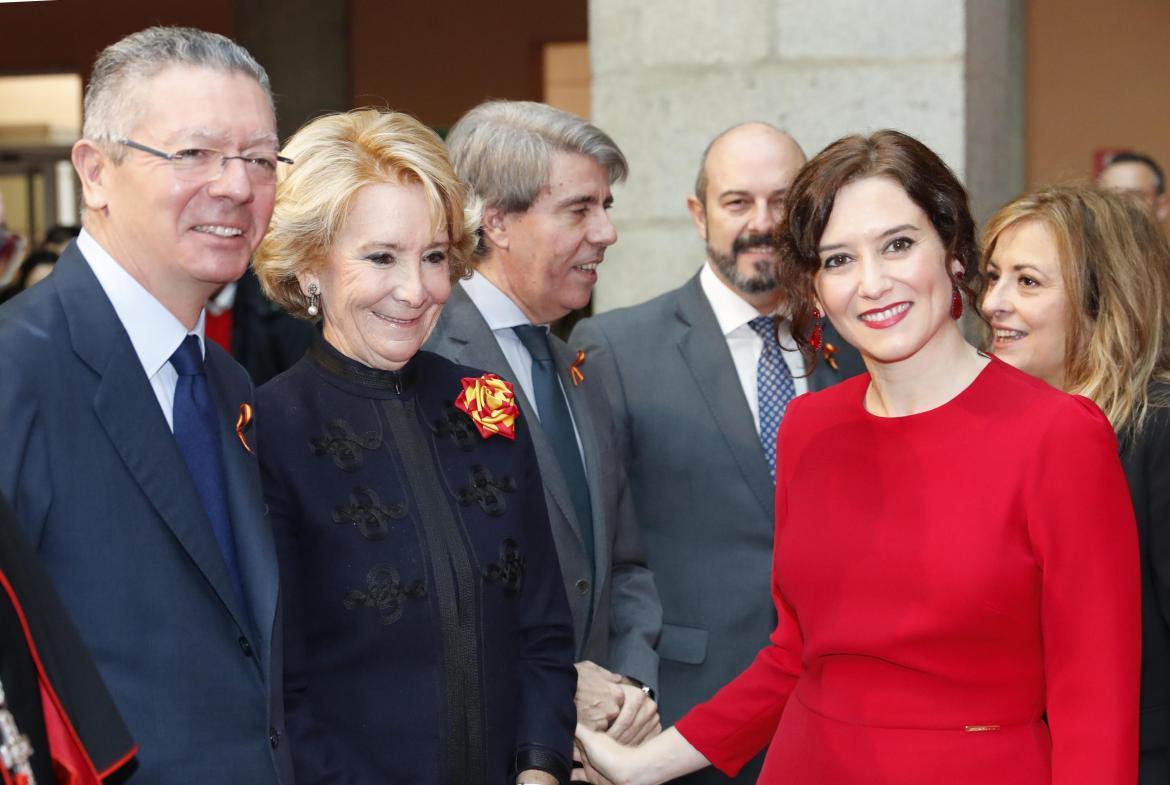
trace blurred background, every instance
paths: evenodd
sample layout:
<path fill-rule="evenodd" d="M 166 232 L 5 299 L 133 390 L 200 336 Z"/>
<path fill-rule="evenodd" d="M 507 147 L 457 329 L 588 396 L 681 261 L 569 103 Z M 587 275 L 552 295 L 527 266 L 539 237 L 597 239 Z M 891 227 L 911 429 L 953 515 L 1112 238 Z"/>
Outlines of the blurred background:
<path fill-rule="evenodd" d="M 615 191 L 619 243 L 610 251 L 596 294 L 595 311 L 640 300 L 682 283 L 700 265 L 703 253 L 684 209 L 700 154 L 707 141 L 725 126 L 751 118 L 773 122 L 792 132 L 810 155 L 840 135 L 890 126 L 917 135 L 941 153 L 967 182 L 979 218 L 1028 186 L 1091 177 L 1111 150 L 1137 149 L 1170 164 L 1170 3 L 1165 0 L 773 0 L 511 0 L 505 3 L 378 0 L 217 0 L 167 5 L 154 0 L 8 0 L 0 3 L 0 185 L 10 229 L 37 244 L 51 225 L 78 223 L 77 192 L 68 160 L 69 148 L 80 132 L 82 90 L 96 52 L 126 34 L 153 24 L 189 25 L 222 33 L 243 43 L 271 73 L 282 138 L 321 112 L 373 104 L 409 112 L 442 132 L 466 110 L 487 97 L 542 100 L 589 118 L 612 135 L 630 159 L 632 177 Z"/>

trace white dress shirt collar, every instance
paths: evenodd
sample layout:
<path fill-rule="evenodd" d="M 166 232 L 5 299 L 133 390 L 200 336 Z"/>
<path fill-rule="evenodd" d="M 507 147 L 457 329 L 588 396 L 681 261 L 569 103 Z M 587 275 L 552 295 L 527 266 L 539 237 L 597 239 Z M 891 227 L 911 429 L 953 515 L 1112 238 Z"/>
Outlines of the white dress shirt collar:
<path fill-rule="evenodd" d="M 77 240 L 79 249 L 93 271 L 127 333 L 148 378 L 152 378 L 164 366 L 189 333 L 184 325 L 109 254 L 84 228 Z M 191 333 L 197 335 L 204 350 L 204 328 L 205 314 L 201 311 L 198 321 Z"/>
<path fill-rule="evenodd" d="M 531 324 L 528 318 L 522 311 L 507 295 L 488 279 L 477 271 L 473 271 L 471 278 L 463 280 L 461 284 L 472 301 L 483 316 L 492 331 L 510 329 L 515 326 Z"/>
<path fill-rule="evenodd" d="M 474 271 L 471 278 L 463 280 L 460 284 L 486 322 L 512 372 L 503 375 L 519 386 L 529 400 L 534 401 L 532 375 L 532 358 L 512 328 L 517 326 L 530 324 L 529 320 L 514 302 L 487 278 Z"/>
<path fill-rule="evenodd" d="M 753 319 L 761 315 L 756 308 L 747 302 L 718 277 L 712 268 L 710 261 L 706 261 L 700 273 L 700 285 L 713 310 L 722 333 L 726 336 L 747 324 Z"/>
<path fill-rule="evenodd" d="M 761 314 L 718 277 L 708 261 L 704 264 L 699 276 L 701 289 L 712 309 L 719 327 L 724 337 L 754 421 L 759 430 L 759 414 L 757 381 L 758 363 L 763 350 L 763 339 L 749 326 L 749 322 Z M 809 390 L 804 361 L 791 339 L 789 322 L 782 318 L 776 326 L 782 356 L 790 371 L 796 393 L 800 395 Z"/>

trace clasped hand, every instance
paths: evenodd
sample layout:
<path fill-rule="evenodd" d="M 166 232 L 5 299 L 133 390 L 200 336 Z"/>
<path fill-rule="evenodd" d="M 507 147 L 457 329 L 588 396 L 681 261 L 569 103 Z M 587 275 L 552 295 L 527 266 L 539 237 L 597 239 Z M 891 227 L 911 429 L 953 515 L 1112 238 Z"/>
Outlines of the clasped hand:
<path fill-rule="evenodd" d="M 578 682 L 575 700 L 579 722 L 587 728 L 605 733 L 623 744 L 637 745 L 662 731 L 657 704 L 638 686 L 620 676 L 590 661 L 576 663 Z"/>

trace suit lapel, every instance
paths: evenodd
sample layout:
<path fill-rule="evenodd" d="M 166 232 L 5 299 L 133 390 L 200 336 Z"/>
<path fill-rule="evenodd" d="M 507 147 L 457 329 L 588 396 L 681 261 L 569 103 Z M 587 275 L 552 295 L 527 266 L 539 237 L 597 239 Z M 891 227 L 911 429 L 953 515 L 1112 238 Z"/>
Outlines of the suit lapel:
<path fill-rule="evenodd" d="M 602 451 L 587 392 L 583 386 L 573 384 L 569 369 L 576 356 L 574 351 L 556 336 L 550 336 L 550 345 L 557 374 L 572 414 L 582 449 L 589 488 L 595 546 L 594 551 L 599 557 L 595 566 L 595 584 L 604 586 L 609 568 L 608 560 L 600 555 L 609 553 L 606 530 L 605 511 L 612 506 L 614 500 L 603 498 L 606 491 L 599 479 L 603 471 Z M 601 592 L 594 594 L 595 603 L 601 600 Z M 577 534 L 581 536 L 579 525 Z"/>
<path fill-rule="evenodd" d="M 53 273 L 76 354 L 100 376 L 93 402 L 96 414 L 127 468 L 160 517 L 244 629 L 251 629 L 234 598 L 227 570 L 200 499 L 184 461 L 134 349 L 111 304 L 75 244 L 69 247 Z"/>
<path fill-rule="evenodd" d="M 208 349 L 208 377 L 220 417 L 221 445 L 223 452 L 229 508 L 247 602 L 253 615 L 264 673 L 269 672 L 272 637 L 277 605 L 278 581 L 274 540 L 268 522 L 260 513 L 264 508 L 258 464 L 255 456 L 247 452 L 236 433 L 235 427 L 242 402 L 251 403 L 248 389 L 232 390 L 228 382 L 231 369 L 223 365 L 229 361 Z"/>
<path fill-rule="evenodd" d="M 461 286 L 455 286 L 441 318 L 441 334 L 438 339 L 445 344 L 442 353 L 458 363 L 494 372 L 511 382 L 515 376 L 486 321 Z M 582 541 L 566 483 L 553 450 L 542 428 L 531 404 L 518 384 L 514 384 L 514 392 L 524 421 L 528 424 L 544 486 L 563 519 L 568 522 L 578 541 Z"/>
<path fill-rule="evenodd" d="M 677 315 L 683 326 L 678 342 L 679 349 L 720 431 L 724 436 L 747 483 L 764 509 L 770 513 L 773 509 L 775 489 L 761 443 L 725 339 L 712 310 L 702 291 L 697 274 L 679 292 Z"/>

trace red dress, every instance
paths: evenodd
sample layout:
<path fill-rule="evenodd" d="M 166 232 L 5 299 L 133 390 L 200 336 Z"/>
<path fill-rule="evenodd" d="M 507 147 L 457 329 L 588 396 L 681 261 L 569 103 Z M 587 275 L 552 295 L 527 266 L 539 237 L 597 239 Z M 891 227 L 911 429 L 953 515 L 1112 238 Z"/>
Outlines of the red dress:
<path fill-rule="evenodd" d="M 771 741 L 759 782 L 780 785 L 958 785 L 970 783 L 1133 785 L 1137 778 L 1140 615 L 1138 556 L 1134 518 L 1112 428 L 1092 401 L 1062 393 L 994 359 L 967 389 L 938 409 L 906 417 L 880 418 L 865 412 L 866 374 L 792 402 L 779 430 L 773 595 L 779 621 L 769 644 L 744 673 L 677 723 L 678 730 L 721 771 L 732 774 Z"/>

